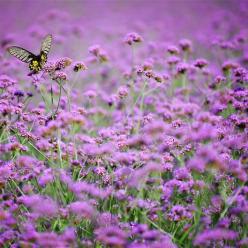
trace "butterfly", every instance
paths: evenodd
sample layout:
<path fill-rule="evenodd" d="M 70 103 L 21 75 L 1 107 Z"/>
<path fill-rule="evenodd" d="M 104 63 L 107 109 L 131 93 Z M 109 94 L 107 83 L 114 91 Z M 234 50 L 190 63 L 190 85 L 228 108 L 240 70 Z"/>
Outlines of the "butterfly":
<path fill-rule="evenodd" d="M 32 53 L 23 48 L 16 46 L 12 46 L 7 49 L 10 54 L 14 56 L 21 61 L 27 63 L 29 63 L 29 69 L 31 70 L 31 74 L 36 74 L 40 72 L 44 66 L 47 61 L 47 56 L 50 50 L 52 42 L 52 36 L 53 35 L 49 34 L 42 40 L 41 46 L 40 53 L 39 55 L 35 55 Z"/>

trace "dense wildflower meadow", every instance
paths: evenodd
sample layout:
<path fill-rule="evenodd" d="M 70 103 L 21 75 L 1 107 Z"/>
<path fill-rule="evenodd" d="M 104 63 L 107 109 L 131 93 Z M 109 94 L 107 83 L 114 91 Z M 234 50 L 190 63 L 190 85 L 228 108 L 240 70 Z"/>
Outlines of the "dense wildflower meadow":
<path fill-rule="evenodd" d="M 240 0 L 212 1 L 140 1 L 101 0 L 95 1 L 12 1 L 3 0 L 0 4 L 1 9 L 0 52 L 0 247 L 26 248 L 109 247 L 115 248 L 238 247 L 243 248 L 248 247 L 248 28 L 248 2 Z M 16 45 L 38 55 L 42 40 L 49 33 L 53 38 L 47 62 L 38 74 L 31 74 L 27 64 L 23 63 L 7 52 L 8 47 Z"/>

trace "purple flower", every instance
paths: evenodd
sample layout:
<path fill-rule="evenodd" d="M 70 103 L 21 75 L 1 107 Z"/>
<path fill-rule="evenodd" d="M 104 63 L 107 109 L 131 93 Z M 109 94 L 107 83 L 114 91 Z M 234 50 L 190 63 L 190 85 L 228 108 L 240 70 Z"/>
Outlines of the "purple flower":
<path fill-rule="evenodd" d="M 186 207 L 179 205 L 174 205 L 170 211 L 167 216 L 168 219 L 172 221 L 181 221 L 183 220 L 192 218 L 192 214 L 191 213 Z"/>
<path fill-rule="evenodd" d="M 100 62 L 105 62 L 109 60 L 109 57 L 106 51 L 102 48 L 101 47 L 100 45 L 94 45 L 88 48 L 89 52 L 90 53 L 94 55 L 94 56 L 100 60 Z"/>
<path fill-rule="evenodd" d="M 127 241 L 127 236 L 125 232 L 121 230 L 118 226 L 110 226 L 106 227 L 102 227 L 98 228 L 95 232 L 96 236 L 96 239 L 105 245 L 119 247 L 123 247 Z"/>
<path fill-rule="evenodd" d="M 136 187 L 142 182 L 144 183 L 145 179 L 146 180 L 150 173 L 155 172 L 161 172 L 165 169 L 164 168 L 162 165 L 155 163 L 150 163 L 146 165 L 143 168 L 139 169 L 137 169 L 132 175 L 129 184 L 132 187 Z"/>
<path fill-rule="evenodd" d="M 192 49 L 192 42 L 191 41 L 186 39 L 183 39 L 179 41 L 179 45 L 182 50 L 185 51 L 190 52 Z"/>
<path fill-rule="evenodd" d="M 43 68 L 44 72 L 49 73 L 51 74 L 55 72 L 57 64 L 56 66 L 56 63 L 48 61 L 44 66 Z"/>
<path fill-rule="evenodd" d="M 44 217 L 44 216 L 48 217 L 52 217 L 56 216 L 58 212 L 58 208 L 56 203 L 52 200 L 46 197 L 39 195 L 32 195 L 28 196 L 23 196 L 19 198 L 19 201 L 25 205 L 33 210 L 31 211 L 39 217 Z"/>
<path fill-rule="evenodd" d="M 238 64 L 235 62 L 231 61 L 227 61 L 223 63 L 222 68 L 222 69 L 224 72 L 229 71 L 229 70 L 238 68 Z"/>
<path fill-rule="evenodd" d="M 81 202 L 77 201 L 78 202 L 74 202 L 69 205 L 70 212 L 80 217 L 91 219 L 95 214 L 95 210 L 89 203 L 85 202 Z"/>
<path fill-rule="evenodd" d="M 68 77 L 66 73 L 59 71 L 57 73 L 56 71 L 53 77 L 53 80 L 61 80 L 63 81 L 67 80 Z"/>
<path fill-rule="evenodd" d="M 66 57 L 60 59 L 55 62 L 55 67 L 56 69 L 54 70 L 60 70 L 65 68 L 71 65 L 72 64 L 72 60 L 70 58 Z"/>
<path fill-rule="evenodd" d="M 170 54 L 174 55 L 172 54 L 178 55 L 179 54 L 179 50 L 177 46 L 171 45 L 167 47 L 167 50 Z"/>
<path fill-rule="evenodd" d="M 13 79 L 6 75 L 0 75 L 0 89 L 4 89 L 9 87 L 15 85 L 17 81 Z"/>
<path fill-rule="evenodd" d="M 200 246 L 203 247 L 203 246 L 206 247 L 210 245 L 216 243 L 214 242 L 221 241 L 234 240 L 236 239 L 238 235 L 237 232 L 230 230 L 229 230 L 222 228 L 214 228 L 216 229 L 212 229 L 206 230 L 197 235 L 194 241 L 194 245 Z"/>
<path fill-rule="evenodd" d="M 208 64 L 207 60 L 203 59 L 198 59 L 194 62 L 194 66 L 201 69 L 208 65 Z"/>
<path fill-rule="evenodd" d="M 188 64 L 184 63 L 179 63 L 181 64 L 178 64 L 176 69 L 178 74 L 183 74 L 187 72 L 188 68 Z"/>
<path fill-rule="evenodd" d="M 171 56 L 167 59 L 167 63 L 170 65 L 174 65 L 178 64 L 181 60 L 179 57 L 175 56 Z"/>
<path fill-rule="evenodd" d="M 106 227 L 116 225 L 118 224 L 118 220 L 117 216 L 113 215 L 113 214 L 106 212 L 101 213 L 98 217 L 98 225 L 100 225 L 102 227 Z"/>
<path fill-rule="evenodd" d="M 96 58 L 99 54 L 101 49 L 100 45 L 94 45 L 90 47 L 89 47 L 88 51 L 89 49 L 89 53 L 90 53 L 96 56 Z"/>
<path fill-rule="evenodd" d="M 129 33 L 125 36 L 124 41 L 126 44 L 131 45 L 134 43 L 139 43 L 143 41 L 143 38 L 138 34 L 134 32 L 130 32 L 132 33 Z"/>

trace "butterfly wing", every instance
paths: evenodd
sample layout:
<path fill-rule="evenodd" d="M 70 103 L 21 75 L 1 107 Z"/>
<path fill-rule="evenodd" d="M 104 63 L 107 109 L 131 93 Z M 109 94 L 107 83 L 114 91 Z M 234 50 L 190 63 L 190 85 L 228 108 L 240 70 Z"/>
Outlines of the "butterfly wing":
<path fill-rule="evenodd" d="M 46 36 L 43 40 L 41 46 L 41 51 L 39 52 L 44 53 L 47 55 L 49 52 L 51 47 L 52 39 L 52 35 L 50 34 Z"/>
<path fill-rule="evenodd" d="M 27 63 L 31 62 L 32 59 L 35 58 L 35 55 L 28 51 L 20 47 L 14 46 L 12 46 L 7 49 L 10 54 L 14 56 L 18 59 L 22 61 L 23 62 Z"/>

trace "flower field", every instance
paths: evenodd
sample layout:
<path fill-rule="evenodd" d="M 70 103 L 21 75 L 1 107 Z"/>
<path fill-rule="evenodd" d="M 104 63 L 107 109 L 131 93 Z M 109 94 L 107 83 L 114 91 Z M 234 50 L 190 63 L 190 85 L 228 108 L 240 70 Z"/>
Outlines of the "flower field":
<path fill-rule="evenodd" d="M 248 2 L 240 0 L 213 1 L 131 0 L 58 1 L 4 0 L 0 2 L 1 13 L 0 18 L 0 247 L 23 248 L 189 248 L 193 247 L 226 248 L 248 248 L 248 25 Z"/>

